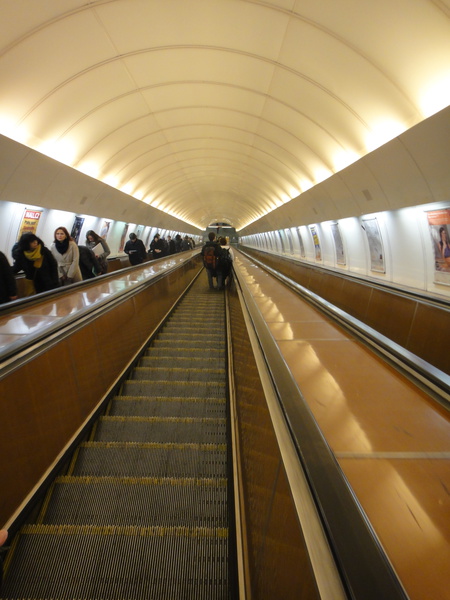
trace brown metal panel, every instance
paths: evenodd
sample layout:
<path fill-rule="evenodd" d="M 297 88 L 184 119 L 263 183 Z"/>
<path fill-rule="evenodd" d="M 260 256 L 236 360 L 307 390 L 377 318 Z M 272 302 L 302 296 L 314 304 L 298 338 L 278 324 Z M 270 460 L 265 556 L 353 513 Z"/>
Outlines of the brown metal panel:
<path fill-rule="evenodd" d="M 412 352 L 420 356 L 446 373 L 450 375 L 450 353 L 448 349 L 449 344 L 450 318 L 450 311 L 444 311 L 435 307 L 418 304 L 411 329 L 410 335 L 407 341 L 406 347 Z"/>
<path fill-rule="evenodd" d="M 390 292 L 374 288 L 372 292 L 367 312 L 366 321 L 368 325 L 402 346 L 406 347 L 416 308 L 416 302 L 408 298 L 390 293 Z"/>

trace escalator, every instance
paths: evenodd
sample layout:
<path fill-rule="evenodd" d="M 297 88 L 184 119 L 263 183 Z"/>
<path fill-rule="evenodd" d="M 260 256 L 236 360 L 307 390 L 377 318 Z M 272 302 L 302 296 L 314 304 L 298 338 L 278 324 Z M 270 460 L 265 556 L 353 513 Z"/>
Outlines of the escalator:
<path fill-rule="evenodd" d="M 23 526 L 13 542 L 7 557 L 1 597 L 5 599 L 33 598 L 76 599 L 228 599 L 236 597 L 233 503 L 232 499 L 226 371 L 225 301 L 223 294 L 210 292 L 198 278 L 152 341 L 136 367 L 94 426 L 88 439 L 78 447 L 65 473 L 53 482 L 35 520 Z"/>

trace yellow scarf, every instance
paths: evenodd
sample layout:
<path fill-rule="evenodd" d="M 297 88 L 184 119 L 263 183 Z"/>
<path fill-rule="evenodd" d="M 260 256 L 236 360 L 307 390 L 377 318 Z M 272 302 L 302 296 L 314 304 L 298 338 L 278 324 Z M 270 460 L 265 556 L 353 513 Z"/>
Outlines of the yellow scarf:
<path fill-rule="evenodd" d="M 24 254 L 26 258 L 34 263 L 34 267 L 38 269 L 42 266 L 43 260 L 43 256 L 41 252 L 41 245 L 39 244 L 36 249 L 35 249 L 31 251 L 24 251 Z"/>

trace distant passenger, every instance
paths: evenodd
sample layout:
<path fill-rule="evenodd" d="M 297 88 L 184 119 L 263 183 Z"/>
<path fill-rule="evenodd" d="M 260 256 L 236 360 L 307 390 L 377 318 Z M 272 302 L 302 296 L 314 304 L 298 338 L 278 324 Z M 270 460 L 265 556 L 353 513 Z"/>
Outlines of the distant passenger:
<path fill-rule="evenodd" d="M 153 259 L 161 258 L 164 254 L 165 244 L 164 240 L 162 240 L 159 234 L 155 234 L 155 235 L 150 245 L 149 253 Z"/>
<path fill-rule="evenodd" d="M 44 244 L 42 240 L 32 233 L 26 232 L 20 237 L 18 249 L 15 252 L 16 258 L 12 269 L 16 273 L 23 270 L 25 274 L 25 296 L 29 296 L 35 293 L 41 293 L 59 287 L 58 265 L 52 253 Z"/>
<path fill-rule="evenodd" d="M 51 249 L 53 255 L 58 264 L 59 282 L 63 286 L 82 281 L 82 274 L 79 265 L 79 252 L 77 244 L 70 235 L 68 231 L 65 227 L 58 227 L 54 233 L 54 240 Z"/>
<path fill-rule="evenodd" d="M 181 252 L 182 239 L 180 234 L 176 234 L 175 238 L 176 252 Z"/>
<path fill-rule="evenodd" d="M 108 270 L 107 259 L 111 252 L 109 247 L 105 239 L 101 237 L 95 232 L 93 230 L 89 230 L 86 235 L 86 246 L 94 251 L 94 253 L 101 266 L 101 274 L 106 274 Z"/>
<path fill-rule="evenodd" d="M 207 273 L 208 279 L 209 289 L 215 289 L 213 278 L 217 277 L 217 273 L 216 270 L 220 253 L 220 248 L 216 240 L 216 235 L 214 232 L 210 232 L 208 236 L 209 241 L 205 243 L 201 250 L 201 254 L 203 258 L 203 262 Z"/>
<path fill-rule="evenodd" d="M 137 237 L 135 233 L 129 233 L 129 239 L 126 243 L 124 248 L 124 252 L 128 255 L 131 265 L 135 265 L 143 263 L 147 256 L 146 250 L 143 242 L 139 239 Z"/>
<path fill-rule="evenodd" d="M 172 239 L 171 236 L 169 236 L 167 237 L 168 249 L 168 254 L 171 255 L 176 253 L 176 247 L 175 240 Z"/>
<path fill-rule="evenodd" d="M 6 256 L 0 251 L 0 304 L 6 303 L 13 300 L 17 299 L 17 287 L 15 278 L 11 267 Z"/>
<path fill-rule="evenodd" d="M 78 245 L 79 255 L 79 264 L 83 280 L 93 278 L 102 273 L 102 268 L 93 251 L 89 247 L 82 245 Z"/>
<path fill-rule="evenodd" d="M 181 249 L 182 251 L 186 251 L 192 249 L 192 246 L 190 241 L 187 235 L 183 238 L 181 245 Z"/>
<path fill-rule="evenodd" d="M 219 240 L 220 248 L 221 252 L 220 253 L 217 269 L 217 285 L 219 289 L 224 289 L 228 279 L 228 283 L 231 273 L 232 265 L 234 257 L 232 249 L 229 246 L 225 237 L 221 237 Z"/>

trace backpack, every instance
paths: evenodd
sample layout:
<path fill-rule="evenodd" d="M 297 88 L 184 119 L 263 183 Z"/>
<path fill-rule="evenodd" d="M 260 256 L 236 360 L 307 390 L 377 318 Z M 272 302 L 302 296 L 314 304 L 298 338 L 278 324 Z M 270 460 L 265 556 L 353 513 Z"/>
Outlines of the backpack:
<path fill-rule="evenodd" d="M 228 274 L 230 273 L 233 260 L 230 254 L 229 248 L 221 248 L 221 251 L 219 259 L 219 268 L 224 274 Z"/>
<path fill-rule="evenodd" d="M 217 265 L 216 246 L 211 245 L 209 246 L 205 246 L 203 253 L 203 261 L 205 268 L 211 270 L 215 270 Z"/>

